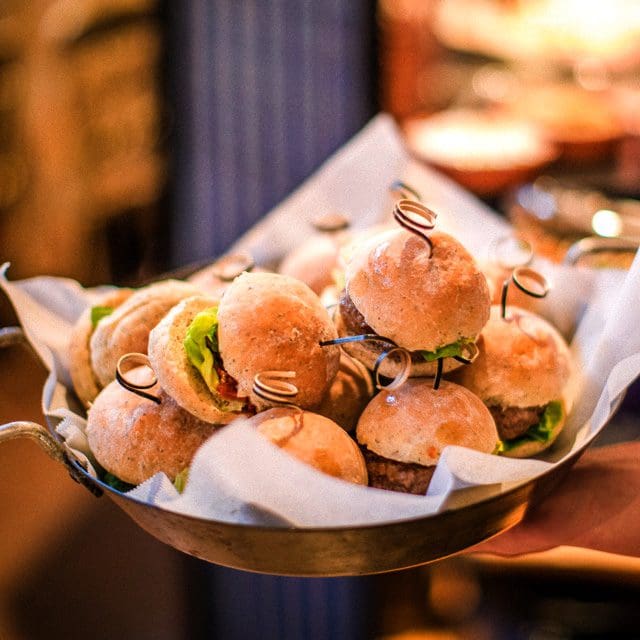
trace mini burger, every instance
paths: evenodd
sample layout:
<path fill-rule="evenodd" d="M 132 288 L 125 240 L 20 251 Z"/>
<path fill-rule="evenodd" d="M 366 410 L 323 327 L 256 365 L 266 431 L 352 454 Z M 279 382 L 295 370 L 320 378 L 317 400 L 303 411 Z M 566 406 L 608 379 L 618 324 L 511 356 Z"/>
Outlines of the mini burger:
<path fill-rule="evenodd" d="M 255 394 L 253 389 L 256 375 L 269 371 L 289 372 L 295 375 L 296 404 L 304 408 L 313 408 L 321 402 L 338 370 L 340 354 L 338 347 L 320 347 L 320 341 L 335 339 L 336 333 L 332 321 L 316 295 L 303 283 L 283 275 L 267 273 L 243 273 L 228 286 L 219 302 L 212 298 L 197 296 L 187 299 L 173 307 L 150 333 L 148 348 L 149 361 L 162 387 L 184 408 L 203 420 L 219 424 L 228 423 L 241 413 L 251 413 L 271 405 L 262 396 Z"/>
<path fill-rule="evenodd" d="M 115 378 L 116 366 L 121 356 L 131 352 L 146 353 L 149 332 L 171 308 L 181 300 L 198 293 L 198 288 L 185 282 L 171 279 L 158 282 L 138 289 L 123 302 L 109 313 L 105 313 L 97 323 L 90 339 L 90 352 L 91 366 L 99 383 L 102 388 Z"/>
<path fill-rule="evenodd" d="M 473 363 L 453 373 L 452 378 L 478 395 L 490 410 L 495 420 L 501 440 L 501 455 L 521 458 L 536 455 L 551 446 L 564 426 L 567 408 L 566 392 L 572 369 L 572 359 L 566 342 L 555 328 L 541 317 L 516 307 L 509 307 L 507 317 L 503 319 L 501 306 L 492 306 L 490 319 L 484 329 L 478 342 L 479 354 Z"/>
<path fill-rule="evenodd" d="M 150 332 L 148 343 L 148 355 L 150 365 L 157 377 L 161 387 L 184 409 L 205 422 L 226 425 L 242 413 L 254 413 L 255 409 L 250 404 L 247 397 L 239 395 L 236 381 L 226 371 L 220 352 L 218 337 L 218 300 L 203 296 L 194 296 L 185 299 L 174 306 Z"/>
<path fill-rule="evenodd" d="M 335 319 L 339 335 L 346 339 L 359 335 L 379 335 L 381 342 L 371 340 L 344 342 L 344 349 L 371 369 L 381 354 L 392 344 L 408 350 L 412 356 L 411 376 L 434 375 L 438 359 L 444 358 L 444 372 L 461 365 L 455 358 L 464 355 L 476 338 L 489 317 L 490 299 L 486 278 L 479 270 L 473 258 L 457 240 L 447 234 L 435 231 L 429 234 L 429 241 L 417 234 L 403 229 L 393 229 L 371 238 L 354 251 L 345 269 L 345 286 Z M 399 371 L 399 360 L 388 356 L 381 365 L 380 374 L 392 377 Z"/>
<path fill-rule="evenodd" d="M 355 437 L 362 448 L 366 461 L 370 486 L 414 494 L 425 494 L 443 449 L 449 445 L 458 445 L 486 453 L 493 453 L 498 443 L 498 435 L 492 415 L 481 400 L 467 389 L 451 382 L 442 381 L 436 390 L 432 379 L 411 378 L 394 390 L 382 390 L 369 403 L 359 418 Z"/>
<path fill-rule="evenodd" d="M 256 427 L 259 432 L 287 453 L 326 474 L 357 484 L 367 485 L 367 471 L 363 456 L 358 446 L 345 430 L 330 419 L 314 413 L 293 408 L 273 408 L 262 412 L 249 419 L 248 423 Z"/>
<path fill-rule="evenodd" d="M 339 370 L 330 387 L 316 411 L 320 414 L 332 420 L 349 432 L 354 432 L 359 417 L 374 393 L 374 387 L 371 372 L 360 362 L 341 352 Z"/>
<path fill-rule="evenodd" d="M 155 385 L 153 391 L 161 402 L 157 403 L 126 390 L 117 381 L 113 381 L 98 394 L 88 411 L 87 432 L 89 446 L 99 464 L 110 474 L 122 482 L 132 485 L 139 484 L 156 473 L 163 472 L 172 480 L 188 466 L 197 449 L 216 430 L 215 426 L 200 420 L 180 407 L 166 392 Z M 127 372 L 127 379 L 142 385 L 148 381 L 150 373 L 147 367 L 139 367 Z"/>
<path fill-rule="evenodd" d="M 339 269 L 339 260 L 340 250 L 347 240 L 345 232 L 349 225 L 348 219 L 340 214 L 329 214 L 317 218 L 313 221 L 313 225 L 317 231 L 285 255 L 278 268 L 279 273 L 293 277 L 306 283 L 316 294 L 320 295 L 329 287 L 333 287 L 336 279 L 336 273 Z"/>
<path fill-rule="evenodd" d="M 133 289 L 125 288 L 118 288 L 98 295 L 91 306 L 87 307 L 80 315 L 73 326 L 69 343 L 69 371 L 74 389 L 78 398 L 86 408 L 90 405 L 103 386 L 98 380 L 91 363 L 91 354 L 90 343 L 91 337 L 99 321 L 105 316 L 109 315 L 133 293 Z"/>

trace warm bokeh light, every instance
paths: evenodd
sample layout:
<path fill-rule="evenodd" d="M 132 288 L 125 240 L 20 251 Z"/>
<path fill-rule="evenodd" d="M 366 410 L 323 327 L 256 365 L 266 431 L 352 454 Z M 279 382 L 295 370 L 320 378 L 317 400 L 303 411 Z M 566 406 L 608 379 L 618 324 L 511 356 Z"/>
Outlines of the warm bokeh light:
<path fill-rule="evenodd" d="M 592 216 L 592 227 L 596 234 L 606 237 L 616 237 L 620 235 L 622 228 L 622 222 L 619 214 L 612 210 L 604 209 L 600 209 Z"/>

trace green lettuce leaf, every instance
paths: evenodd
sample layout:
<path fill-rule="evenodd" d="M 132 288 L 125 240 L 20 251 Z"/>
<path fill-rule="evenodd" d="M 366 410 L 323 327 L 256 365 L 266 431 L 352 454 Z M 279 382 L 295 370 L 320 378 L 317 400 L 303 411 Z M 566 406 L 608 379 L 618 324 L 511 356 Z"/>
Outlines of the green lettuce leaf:
<path fill-rule="evenodd" d="M 189 361 L 198 371 L 211 393 L 216 406 L 222 410 L 237 412 L 242 411 L 244 400 L 233 400 L 222 397 L 217 391 L 220 380 L 215 366 L 216 360 L 219 356 L 219 348 L 217 334 L 218 328 L 217 307 L 211 307 L 202 311 L 195 316 L 188 328 L 183 344 Z"/>
<path fill-rule="evenodd" d="M 103 482 L 112 488 L 122 493 L 129 491 L 134 488 L 134 485 L 127 483 L 123 481 L 113 474 L 107 471 L 102 478 Z"/>
<path fill-rule="evenodd" d="M 103 318 L 108 316 L 114 312 L 114 308 L 109 306 L 95 306 L 91 308 L 90 316 L 92 327 L 95 329 L 99 321 Z"/>
<path fill-rule="evenodd" d="M 188 358 L 191 363 L 200 373 L 207 386 L 212 393 L 216 394 L 219 381 L 219 377 L 215 368 L 214 354 L 218 351 L 217 328 L 218 330 L 217 307 L 211 307 L 197 314 L 189 326 L 183 343 Z"/>
<path fill-rule="evenodd" d="M 563 410 L 561 401 L 552 401 L 546 406 L 539 422 L 528 429 L 526 433 L 514 439 L 502 441 L 501 451 L 509 451 L 522 444 L 527 441 L 537 441 L 543 443 L 547 443 L 551 439 L 554 429 L 563 417 Z"/>
<path fill-rule="evenodd" d="M 420 351 L 421 354 L 425 361 L 430 362 L 435 361 L 441 358 L 459 356 L 463 354 L 465 346 L 474 342 L 474 339 L 470 338 L 462 338 L 457 341 L 437 348 L 433 351 Z"/>
<path fill-rule="evenodd" d="M 188 478 L 189 471 L 189 467 L 185 467 L 182 471 L 177 474 L 174 480 L 174 486 L 179 493 L 183 492 L 187 482 Z"/>

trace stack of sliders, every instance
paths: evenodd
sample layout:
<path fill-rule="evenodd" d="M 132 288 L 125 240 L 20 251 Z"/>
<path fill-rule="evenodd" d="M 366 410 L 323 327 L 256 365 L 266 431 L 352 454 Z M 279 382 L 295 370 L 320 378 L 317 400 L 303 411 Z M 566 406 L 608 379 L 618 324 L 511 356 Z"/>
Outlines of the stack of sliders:
<path fill-rule="evenodd" d="M 315 293 L 306 284 L 282 274 L 242 272 L 226 286 L 217 300 L 190 283 L 178 282 L 181 295 L 171 300 L 158 315 L 138 313 L 136 322 L 128 323 L 118 344 L 101 340 L 102 355 L 114 363 L 109 380 L 105 380 L 90 396 L 82 391 L 87 386 L 77 374 L 73 382 L 87 409 L 87 433 L 89 446 L 107 481 L 120 488 L 138 484 L 161 470 L 173 480 L 181 477 L 199 446 L 219 429 L 239 418 L 260 414 L 252 424 L 278 446 L 327 473 L 353 482 L 368 483 L 363 456 L 346 429 L 331 419 L 309 411 L 316 408 L 350 426 L 373 390 L 361 369 L 342 362 L 339 347 L 321 347 L 321 343 L 338 337 L 331 319 Z M 94 338 L 117 314 L 127 317 L 119 308 L 109 311 L 102 303 L 86 311 L 78 321 L 70 345 L 70 359 L 94 346 Z M 121 294 L 130 300 L 143 297 L 155 309 L 167 302 L 165 282 Z M 267 411 L 275 406 L 288 405 L 293 397 L 295 402 L 284 415 L 268 415 Z M 342 389 L 351 396 L 353 410 L 342 410 Z M 88 338 L 86 324 L 93 314 L 94 321 Z M 280 393 L 283 379 L 287 380 L 284 395 Z M 136 342 L 125 339 L 135 333 Z M 123 342 L 136 350 L 121 348 Z"/>
<path fill-rule="evenodd" d="M 553 328 L 533 314 L 514 308 L 492 307 L 487 279 L 465 247 L 451 235 L 432 229 L 435 215 L 419 202 L 404 199 L 395 204 L 394 216 L 400 226 L 354 236 L 339 265 L 340 302 L 327 310 L 316 292 L 299 279 L 280 273 L 242 271 L 212 287 L 200 288 L 197 281 L 179 282 L 178 295 L 161 303 L 152 293 L 170 285 L 165 282 L 138 290 L 116 290 L 116 302 L 108 300 L 83 314 L 71 339 L 70 358 L 80 353 L 85 364 L 96 347 L 108 350 L 109 376 L 98 377 L 89 367 L 91 385 L 74 375 L 74 387 L 87 408 L 89 445 L 107 480 L 134 486 L 160 471 L 179 480 L 202 442 L 242 417 L 278 447 L 322 471 L 345 480 L 379 488 L 424 494 L 444 448 L 454 444 L 490 454 L 530 456 L 552 445 L 563 424 L 567 408 L 561 396 L 571 368 L 568 346 Z M 143 295 L 157 312 L 145 314 L 121 333 L 136 333 L 137 341 L 116 347 L 93 337 L 119 317 L 131 315 L 119 310 Z M 529 369 L 519 374 L 515 366 L 527 361 Z M 332 253 L 330 269 L 336 274 L 336 256 Z M 513 357 L 504 359 L 494 344 Z"/>

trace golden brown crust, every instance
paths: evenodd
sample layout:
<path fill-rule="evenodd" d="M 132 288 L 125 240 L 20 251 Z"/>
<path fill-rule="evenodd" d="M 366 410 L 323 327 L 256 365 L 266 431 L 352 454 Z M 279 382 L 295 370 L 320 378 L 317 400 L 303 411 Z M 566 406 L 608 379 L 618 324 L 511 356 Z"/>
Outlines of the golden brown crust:
<path fill-rule="evenodd" d="M 334 283 L 334 271 L 337 267 L 339 248 L 335 240 L 327 235 L 315 235 L 306 242 L 294 249 L 285 256 L 278 269 L 279 273 L 295 278 L 307 284 L 316 294 L 320 295 L 324 289 Z"/>
<path fill-rule="evenodd" d="M 348 431 L 355 430 L 358 419 L 373 394 L 374 389 L 370 373 L 363 364 L 344 353 L 341 353 L 339 370 L 321 404 L 316 410 L 319 414 L 332 420 Z"/>
<path fill-rule="evenodd" d="M 252 393 L 255 374 L 269 370 L 296 371 L 294 382 L 299 391 L 294 403 L 303 408 L 314 408 L 320 403 L 337 372 L 339 364 L 339 350 L 337 346 L 321 347 L 320 341 L 337 338 L 337 333 L 329 316 L 316 294 L 304 283 L 281 274 L 259 273 L 245 273 L 235 279 L 222 297 L 218 310 L 220 351 L 225 368 L 238 383 L 238 395 L 250 397 L 252 403 L 259 408 L 267 406 L 263 400 Z"/>
<path fill-rule="evenodd" d="M 217 405 L 211 393 L 199 372 L 189 361 L 184 346 L 184 342 L 188 328 L 197 314 L 218 304 L 217 300 L 203 296 L 194 296 L 183 300 L 173 307 L 151 331 L 149 335 L 149 359 L 161 386 L 178 404 L 198 418 L 209 423 L 227 424 L 240 414 L 222 410 Z"/>
<path fill-rule="evenodd" d="M 476 338 L 489 316 L 490 298 L 486 279 L 477 267 L 472 257 L 460 243 L 447 234 L 435 231 L 430 234 L 433 245 L 433 252 L 430 258 L 428 244 L 416 235 L 404 230 L 393 230 L 371 239 L 355 252 L 346 269 L 346 289 L 354 304 L 375 332 L 391 339 L 399 345 L 411 351 L 424 350 L 431 351 L 464 338 Z"/>
<path fill-rule="evenodd" d="M 255 415 L 248 422 L 257 427 L 258 431 L 267 437 L 275 444 L 300 460 L 329 475 L 348 481 L 363 485 L 367 485 L 367 473 L 364 458 L 354 440 L 337 424 L 328 418 L 311 412 L 285 408 L 274 408 Z"/>
<path fill-rule="evenodd" d="M 483 330 L 477 344 L 480 352 L 473 364 L 461 368 L 451 377 L 475 393 L 487 404 L 508 407 L 528 407 L 545 405 L 562 397 L 572 371 L 572 358 L 566 342 L 555 328 L 541 317 L 516 307 L 508 307 L 507 320 L 501 319 L 501 308 L 495 304 L 491 310 L 491 318 Z"/>
<path fill-rule="evenodd" d="M 389 392 L 383 391 L 374 397 L 361 415 L 356 432 L 358 442 L 380 456 L 393 460 L 431 466 L 437 464 L 443 449 L 448 445 L 457 445 L 488 453 L 494 452 L 499 439 L 494 421 L 489 411 L 479 398 L 463 387 L 446 381 L 442 382 L 439 389 L 434 390 L 432 380 L 412 378 L 395 391 Z"/>
<path fill-rule="evenodd" d="M 173 306 L 183 299 L 199 293 L 197 288 L 185 282 L 176 280 L 165 280 L 139 289 L 133 294 L 109 316 L 100 321 L 91 338 L 91 362 L 99 383 L 104 386 L 114 379 L 116 363 L 122 355 L 133 352 L 146 353 L 149 332 Z"/>
<path fill-rule="evenodd" d="M 91 318 L 92 308 L 96 306 L 112 307 L 116 308 L 121 304 L 133 293 L 133 289 L 127 288 L 119 288 L 100 295 L 92 305 L 86 308 L 78 318 L 72 330 L 69 345 L 69 370 L 75 392 L 86 409 L 96 396 L 102 387 L 95 375 L 91 366 L 90 341 L 94 328 Z"/>
<path fill-rule="evenodd" d="M 145 399 L 123 389 L 115 380 L 99 393 L 88 413 L 87 432 L 90 447 L 98 462 L 108 471 L 125 482 L 136 485 L 158 472 L 164 472 L 173 480 L 176 475 L 189 465 L 194 454 L 201 444 L 214 433 L 216 427 L 199 420 L 179 407 L 166 393 L 154 386 L 153 391 L 161 397 L 161 405 Z M 129 372 L 127 377 L 137 381 L 148 375 L 148 370 L 143 367 Z"/>

